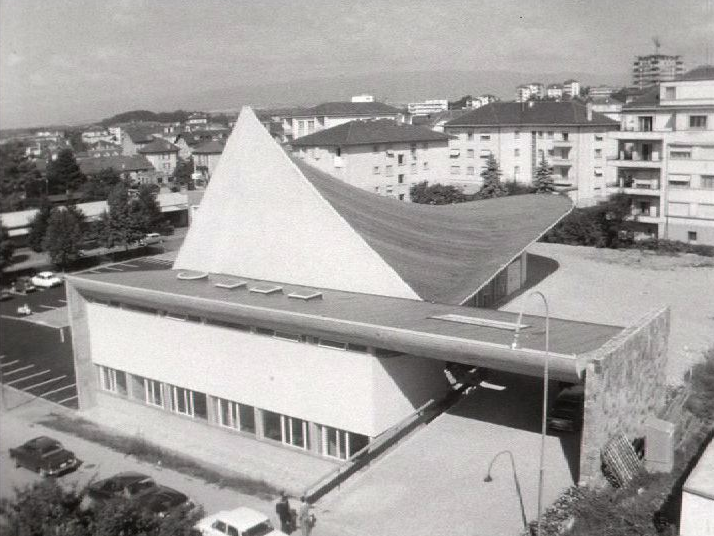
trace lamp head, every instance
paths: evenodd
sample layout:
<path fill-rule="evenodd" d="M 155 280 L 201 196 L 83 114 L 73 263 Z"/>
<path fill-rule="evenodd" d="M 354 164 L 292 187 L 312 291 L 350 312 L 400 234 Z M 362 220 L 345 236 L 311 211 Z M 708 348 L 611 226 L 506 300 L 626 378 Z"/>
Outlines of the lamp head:
<path fill-rule="evenodd" d="M 492 482 L 493 480 L 489 473 L 488 473 L 484 479 L 484 482 Z"/>

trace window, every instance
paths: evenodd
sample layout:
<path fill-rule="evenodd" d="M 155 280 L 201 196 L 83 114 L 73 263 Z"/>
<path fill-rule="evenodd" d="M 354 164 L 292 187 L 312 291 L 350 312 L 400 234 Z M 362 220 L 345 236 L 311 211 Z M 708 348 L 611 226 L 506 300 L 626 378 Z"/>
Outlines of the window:
<path fill-rule="evenodd" d="M 170 396 L 170 409 L 177 413 L 189 416 L 193 416 L 193 401 L 192 392 L 187 389 L 174 386 L 170 386 L 169 392 Z"/>
<path fill-rule="evenodd" d="M 693 115 L 689 117 L 689 124 L 690 128 L 695 129 L 706 129 L 707 125 L 707 116 L 703 115 Z"/>
<path fill-rule="evenodd" d="M 473 141 L 474 136 L 474 132 L 472 131 L 468 131 L 467 134 L 467 140 L 469 141 Z"/>
<path fill-rule="evenodd" d="M 323 455 L 344 460 L 349 458 L 364 448 L 369 442 L 369 438 L 363 435 L 353 433 L 327 426 L 319 426 L 320 434 L 319 450 Z"/>
<path fill-rule="evenodd" d="M 461 173 L 461 169 L 460 166 L 452 166 L 451 165 L 450 170 L 451 175 L 458 175 Z"/>
<path fill-rule="evenodd" d="M 424 170 L 428 170 L 429 169 L 429 165 L 428 161 L 424 161 L 426 162 L 423 162 L 423 168 Z"/>
<path fill-rule="evenodd" d="M 306 421 L 300 419 L 279 414 L 264 410 L 263 415 L 265 437 L 304 449 L 309 449 L 309 439 L 308 426 Z"/>
<path fill-rule="evenodd" d="M 398 184 L 403 184 L 404 180 L 404 174 L 398 174 Z"/>
<path fill-rule="evenodd" d="M 520 157 L 520 150 L 519 148 L 515 148 L 514 151 L 514 157 Z"/>
<path fill-rule="evenodd" d="M 602 135 L 597 135 L 596 133 L 595 137 L 595 141 L 603 141 L 603 139 L 604 139 Z"/>
<path fill-rule="evenodd" d="M 701 188 L 704 189 L 714 190 L 714 175 L 707 175 L 709 176 L 702 175 L 701 178 Z"/>
<path fill-rule="evenodd" d="M 491 137 L 491 136 L 487 134 L 483 134 L 480 136 L 480 140 L 483 141 L 490 141 Z"/>
<path fill-rule="evenodd" d="M 297 342 L 302 342 L 302 338 L 301 335 L 286 332 L 278 331 L 274 331 L 274 337 L 280 339 L 288 341 Z"/>
<path fill-rule="evenodd" d="M 567 132 L 562 132 L 562 140 L 564 141 L 568 141 L 569 139 L 569 133 Z"/>
<path fill-rule="evenodd" d="M 253 406 L 247 405 L 219 398 L 216 398 L 216 410 L 219 424 L 223 426 L 233 428 L 248 433 L 255 434 L 255 412 Z"/>
<path fill-rule="evenodd" d="M 341 157 L 342 153 L 340 146 L 335 149 L 335 155 L 339 157 Z"/>
<path fill-rule="evenodd" d="M 373 174 L 376 175 L 380 175 L 381 171 L 379 166 L 374 166 L 373 169 Z"/>
<path fill-rule="evenodd" d="M 602 158 L 602 149 L 595 149 L 595 158 L 598 159 Z"/>
<path fill-rule="evenodd" d="M 393 176 L 393 166 L 391 165 L 387 165 L 386 168 L 386 176 L 390 177 Z"/>
<path fill-rule="evenodd" d="M 162 383 L 157 381 L 144 378 L 145 399 L 144 399 L 147 404 L 163 407 L 163 402 Z"/>
<path fill-rule="evenodd" d="M 653 116 L 639 116 L 638 121 L 639 131 L 646 132 L 651 132 L 653 129 Z"/>
<path fill-rule="evenodd" d="M 100 381 L 100 386 L 103 390 L 126 396 L 128 394 L 126 373 L 122 371 L 111 368 L 98 365 L 98 369 Z"/>
<path fill-rule="evenodd" d="M 544 135 L 543 131 L 538 131 L 537 133 L 537 137 L 539 138 L 543 138 L 543 133 Z"/>
<path fill-rule="evenodd" d="M 414 161 L 410 166 L 410 173 L 413 174 L 417 173 L 417 165 Z"/>
<path fill-rule="evenodd" d="M 307 123 L 307 127 L 308 133 L 312 133 L 314 130 L 315 123 L 314 120 L 308 120 Z"/>
<path fill-rule="evenodd" d="M 514 131 L 514 139 L 520 139 L 520 131 Z"/>
<path fill-rule="evenodd" d="M 688 234 L 688 242 L 696 242 L 697 240 L 697 232 L 691 231 L 689 231 Z"/>
<path fill-rule="evenodd" d="M 514 175 L 514 181 L 517 181 L 519 177 L 520 173 L 520 166 L 514 166 L 513 177 Z"/>
<path fill-rule="evenodd" d="M 547 138 L 549 139 L 553 139 L 554 135 L 554 132 L 552 131 L 548 131 L 547 134 Z"/>
<path fill-rule="evenodd" d="M 673 100 L 676 99 L 676 87 L 666 87 L 665 90 L 665 99 L 669 100 Z"/>
<path fill-rule="evenodd" d="M 264 433 L 265 437 L 271 439 L 282 442 L 282 430 L 281 415 L 263 409 L 263 417 Z"/>
<path fill-rule="evenodd" d="M 399 154 L 397 158 L 397 161 L 399 166 L 403 166 L 405 163 L 405 161 L 404 154 Z"/>
<path fill-rule="evenodd" d="M 691 159 L 691 150 L 671 150 L 670 153 L 670 158 L 675 159 Z"/>
<path fill-rule="evenodd" d="M 165 170 L 170 170 L 171 166 L 170 163 L 165 163 L 164 162 L 163 167 Z"/>
<path fill-rule="evenodd" d="M 474 166 L 468 166 L 466 169 L 466 174 L 469 175 L 473 175 L 475 174 L 475 170 Z"/>
<path fill-rule="evenodd" d="M 399 194 L 398 199 L 402 201 L 405 199 L 405 194 Z"/>
<path fill-rule="evenodd" d="M 275 331 L 269 328 L 255 327 L 254 329 L 254 333 L 260 335 L 271 336 L 271 337 L 275 335 Z"/>
<path fill-rule="evenodd" d="M 670 188 L 677 189 L 685 189 L 690 187 L 691 177 L 690 175 L 670 175 L 668 179 L 668 184 Z"/>
<path fill-rule="evenodd" d="M 319 346 L 333 349 L 337 349 L 344 350 L 347 348 L 347 344 L 343 342 L 336 341 L 320 338 L 318 344 Z"/>
<path fill-rule="evenodd" d="M 467 149 L 467 158 L 474 158 L 474 154 L 475 155 L 474 149 Z"/>

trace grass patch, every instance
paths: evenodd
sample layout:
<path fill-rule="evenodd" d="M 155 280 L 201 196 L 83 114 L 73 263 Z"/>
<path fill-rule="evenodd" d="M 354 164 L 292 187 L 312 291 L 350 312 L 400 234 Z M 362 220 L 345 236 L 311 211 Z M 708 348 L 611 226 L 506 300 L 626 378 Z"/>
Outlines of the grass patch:
<path fill-rule="evenodd" d="M 278 489 L 267 482 L 235 473 L 226 473 L 206 466 L 192 458 L 160 447 L 139 436 L 129 436 L 107 432 L 94 423 L 83 418 L 73 418 L 58 414 L 51 413 L 47 419 L 42 420 L 39 424 L 58 431 L 68 433 L 89 441 L 103 445 L 115 451 L 148 463 L 171 469 L 202 480 L 207 483 L 266 499 L 272 499 L 279 493 Z"/>

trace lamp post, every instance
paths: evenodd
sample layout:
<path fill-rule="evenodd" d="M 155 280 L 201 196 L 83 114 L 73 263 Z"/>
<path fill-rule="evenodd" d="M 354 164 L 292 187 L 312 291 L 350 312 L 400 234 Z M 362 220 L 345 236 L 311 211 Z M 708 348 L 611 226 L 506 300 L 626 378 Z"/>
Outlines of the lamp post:
<path fill-rule="evenodd" d="M 528 527 L 519 480 L 518 480 L 514 457 L 510 450 L 505 450 L 497 453 L 492 459 L 490 463 L 485 477 L 483 482 L 490 482 L 494 479 L 491 476 L 491 470 L 497 458 L 504 454 L 508 454 L 509 458 L 510 458 L 512 471 L 516 489 L 518 495 L 523 525 L 525 530 Z"/>
<path fill-rule="evenodd" d="M 538 492 L 537 505 L 537 535 L 541 536 L 542 532 L 541 527 L 544 473 L 544 465 L 545 443 L 547 432 L 548 387 L 549 383 L 549 307 L 545 295 L 539 291 L 533 291 L 527 296 L 530 297 L 535 295 L 540 297 L 544 303 L 546 316 L 545 327 L 545 352 L 543 382 L 543 403 L 542 410 L 541 443 L 539 470 Z M 511 347 L 514 349 L 518 348 L 518 341 L 522 318 L 525 307 L 525 300 L 524 300 L 519 313 L 513 340 Z"/>

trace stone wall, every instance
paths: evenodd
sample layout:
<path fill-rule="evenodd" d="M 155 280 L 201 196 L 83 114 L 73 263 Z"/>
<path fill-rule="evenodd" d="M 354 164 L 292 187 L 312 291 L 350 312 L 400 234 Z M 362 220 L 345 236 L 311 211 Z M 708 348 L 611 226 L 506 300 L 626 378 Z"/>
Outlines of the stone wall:
<path fill-rule="evenodd" d="M 601 452 L 606 443 L 618 433 L 622 432 L 629 440 L 644 436 L 644 422 L 648 416 L 658 416 L 665 403 L 667 350 L 670 322 L 669 307 L 647 315 L 599 349 L 587 356 L 585 383 L 585 409 L 580 461 L 580 485 L 600 486 L 606 482 L 601 470 Z"/>

